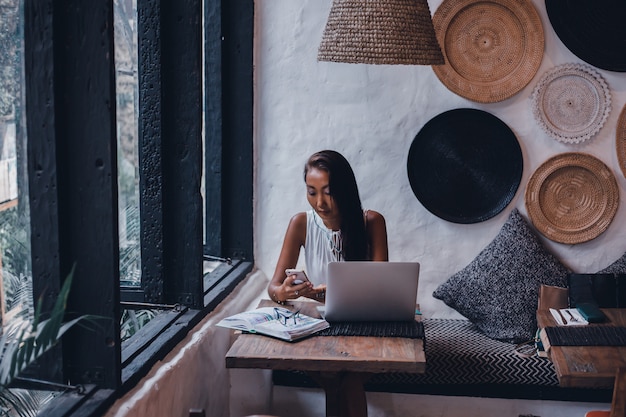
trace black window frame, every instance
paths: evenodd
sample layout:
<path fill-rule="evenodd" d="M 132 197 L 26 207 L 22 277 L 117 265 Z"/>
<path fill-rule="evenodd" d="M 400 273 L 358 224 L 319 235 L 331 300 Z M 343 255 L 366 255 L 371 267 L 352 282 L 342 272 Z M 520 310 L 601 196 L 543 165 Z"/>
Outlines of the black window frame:
<path fill-rule="evenodd" d="M 98 328 L 73 330 L 31 370 L 39 379 L 85 386 L 85 392 L 67 391 L 39 415 L 101 415 L 115 399 L 130 389 L 207 314 L 212 311 L 253 268 L 252 198 L 253 174 L 253 58 L 254 0 L 138 0 L 140 44 L 140 191 L 142 202 L 142 289 L 119 288 L 115 89 L 112 0 L 24 0 L 27 149 L 32 240 L 33 297 L 44 299 L 44 311 L 50 311 L 61 284 L 74 265 L 76 269 L 67 309 L 74 314 L 95 314 L 105 319 Z M 124 344 L 120 343 L 120 306 L 123 301 L 175 304 L 180 307 L 160 315 Z M 199 192 L 202 157 L 202 71 L 205 76 L 205 150 L 206 242 L 202 243 L 202 203 Z M 232 260 L 202 276 L 202 255 Z M 203 11 L 206 39 L 200 38 Z M 203 46 L 207 62 L 203 69 L 201 56 Z"/>

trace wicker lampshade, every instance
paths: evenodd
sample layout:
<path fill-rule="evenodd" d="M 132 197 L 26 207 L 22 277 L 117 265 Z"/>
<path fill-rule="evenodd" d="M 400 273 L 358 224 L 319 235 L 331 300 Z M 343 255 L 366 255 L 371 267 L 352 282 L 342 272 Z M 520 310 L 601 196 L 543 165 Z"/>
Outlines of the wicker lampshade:
<path fill-rule="evenodd" d="M 435 33 L 427 0 L 333 0 L 329 16 L 318 52 L 318 61 L 376 64 L 435 65 L 444 64 L 444 58 Z"/>

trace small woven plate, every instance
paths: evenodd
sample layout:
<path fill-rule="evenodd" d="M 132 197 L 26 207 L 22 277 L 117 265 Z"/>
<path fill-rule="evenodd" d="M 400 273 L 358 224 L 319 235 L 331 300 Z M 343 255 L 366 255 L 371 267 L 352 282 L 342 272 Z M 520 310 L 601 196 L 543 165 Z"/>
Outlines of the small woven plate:
<path fill-rule="evenodd" d="M 613 173 L 602 161 L 588 154 L 575 152 L 559 154 L 547 160 L 533 173 L 526 188 L 525 199 L 528 214 L 535 227 L 546 237 L 556 242 L 570 244 L 582 243 L 593 239 L 606 230 L 612 221 L 619 205 L 619 189 Z"/>
<path fill-rule="evenodd" d="M 622 110 L 619 116 L 617 124 L 616 135 L 616 150 L 619 163 L 622 173 L 626 178 L 626 104 Z"/>
<path fill-rule="evenodd" d="M 499 102 L 516 94 L 530 82 L 540 66 L 544 52 L 544 34 L 541 20 L 531 1 L 509 0 L 444 0 L 433 15 L 433 22 L 439 43 L 442 47 L 446 63 L 432 67 L 438 78 L 449 90 L 467 99 L 483 103 Z"/>
<path fill-rule="evenodd" d="M 533 91 L 531 98 L 534 117 L 545 132 L 559 141 L 566 143 L 577 143 L 590 139 L 600 130 L 608 118 L 611 108 L 611 99 L 608 85 L 600 74 L 588 65 L 580 64 L 564 64 L 553 68 L 545 73 Z"/>

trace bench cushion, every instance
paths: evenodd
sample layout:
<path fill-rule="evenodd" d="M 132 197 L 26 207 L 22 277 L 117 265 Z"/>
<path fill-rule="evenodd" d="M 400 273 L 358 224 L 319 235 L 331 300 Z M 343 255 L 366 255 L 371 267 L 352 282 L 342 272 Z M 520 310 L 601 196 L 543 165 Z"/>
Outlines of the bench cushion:
<path fill-rule="evenodd" d="M 483 383 L 506 384 L 521 384 L 551 386 L 558 386 L 558 380 L 552 363 L 549 359 L 536 356 L 530 357 L 521 357 L 514 352 L 514 344 L 494 340 L 481 333 L 471 321 L 459 319 L 424 319 L 425 338 L 425 349 L 427 364 L 426 374 L 383 374 L 374 376 L 371 382 L 387 382 L 453 384 L 478 384 Z"/>
<path fill-rule="evenodd" d="M 580 388 L 560 388 L 553 363 L 547 358 L 537 356 L 521 357 L 514 352 L 515 344 L 495 340 L 488 337 L 478 330 L 476 326 L 467 320 L 443 319 L 424 319 L 426 364 L 426 374 L 377 374 L 369 380 L 368 389 L 374 391 L 486 397 L 553 400 L 601 402 L 610 402 L 612 394 L 611 387 L 598 389 Z"/>
<path fill-rule="evenodd" d="M 426 366 L 426 374 L 397 373 L 375 374 L 365 386 L 368 391 L 485 397 L 611 402 L 612 389 L 577 389 L 560 387 L 553 365 L 549 359 L 536 356 L 525 358 L 519 356 L 514 352 L 515 344 L 498 341 L 485 336 L 470 321 L 461 319 L 424 319 Z M 274 371 L 274 384 L 305 387 L 318 386 L 302 372 L 292 371 Z"/>

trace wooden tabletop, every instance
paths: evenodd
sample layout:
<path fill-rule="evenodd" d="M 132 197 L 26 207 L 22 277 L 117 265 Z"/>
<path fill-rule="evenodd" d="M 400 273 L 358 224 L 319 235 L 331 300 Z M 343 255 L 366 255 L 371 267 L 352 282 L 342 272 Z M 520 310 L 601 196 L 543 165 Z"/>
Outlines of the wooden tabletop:
<path fill-rule="evenodd" d="M 288 342 L 256 334 L 240 334 L 226 355 L 226 368 L 259 368 L 263 369 L 338 372 L 380 373 L 393 372 L 424 373 L 426 361 L 422 339 L 385 337 L 341 336 L 314 336 L 295 342 Z M 285 307 L 313 317 L 320 317 L 316 307 L 320 303 L 305 301 L 294 301 Z M 271 300 L 263 300 L 259 306 L 277 306 Z"/>
<path fill-rule="evenodd" d="M 566 387 L 613 387 L 616 369 L 620 367 L 626 367 L 626 346 L 552 346 L 547 354 L 554 364 L 560 385 Z M 601 309 L 609 319 L 607 323 L 591 324 L 587 326 L 626 326 L 626 309 Z M 542 328 L 558 325 L 548 310 L 539 310 L 537 314 L 538 326 Z"/>

